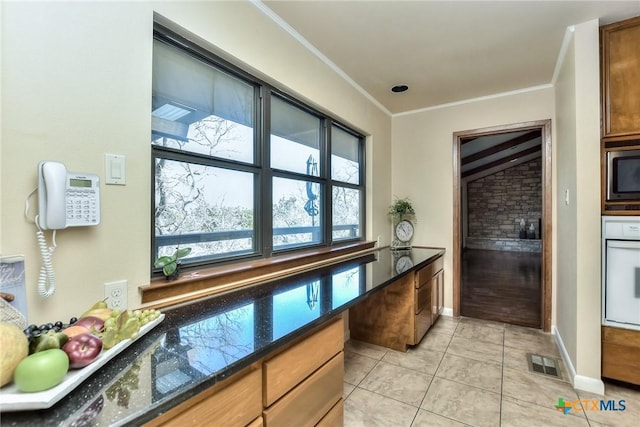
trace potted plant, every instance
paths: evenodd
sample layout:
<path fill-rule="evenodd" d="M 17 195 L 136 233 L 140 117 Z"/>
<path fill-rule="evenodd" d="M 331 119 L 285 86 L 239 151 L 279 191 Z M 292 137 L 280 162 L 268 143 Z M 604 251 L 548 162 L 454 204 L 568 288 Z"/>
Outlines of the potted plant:
<path fill-rule="evenodd" d="M 393 224 L 393 233 L 391 247 L 393 249 L 406 249 L 410 248 L 414 232 L 414 226 L 410 219 L 415 220 L 415 211 L 409 198 L 396 198 L 393 203 L 389 208 L 389 215 L 391 216 Z"/>
<path fill-rule="evenodd" d="M 162 271 L 167 280 L 174 280 L 178 278 L 179 274 L 180 264 L 180 259 L 188 255 L 191 251 L 190 247 L 181 248 L 177 247 L 175 252 L 169 256 L 160 256 L 154 263 L 155 268 L 162 268 Z"/>
<path fill-rule="evenodd" d="M 394 221 L 398 221 L 402 220 L 406 216 L 411 215 L 415 215 L 415 212 L 412 206 L 412 204 L 409 198 L 396 198 L 393 203 L 389 208 L 389 215 L 391 215 Z"/>

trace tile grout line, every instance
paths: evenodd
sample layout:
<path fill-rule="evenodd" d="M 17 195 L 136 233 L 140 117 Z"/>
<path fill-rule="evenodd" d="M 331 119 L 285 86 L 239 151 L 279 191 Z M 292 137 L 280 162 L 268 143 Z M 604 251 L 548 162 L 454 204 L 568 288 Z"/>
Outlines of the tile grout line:
<path fill-rule="evenodd" d="M 455 328 L 450 337 L 446 347 L 444 350 L 442 358 L 440 358 L 440 360 L 437 365 L 432 376 L 431 381 L 420 403 L 419 408 L 419 409 L 422 408 L 422 404 L 423 404 L 436 376 L 436 374 L 449 348 L 450 344 L 457 329 L 460 323 L 459 321 L 458 321 Z"/>

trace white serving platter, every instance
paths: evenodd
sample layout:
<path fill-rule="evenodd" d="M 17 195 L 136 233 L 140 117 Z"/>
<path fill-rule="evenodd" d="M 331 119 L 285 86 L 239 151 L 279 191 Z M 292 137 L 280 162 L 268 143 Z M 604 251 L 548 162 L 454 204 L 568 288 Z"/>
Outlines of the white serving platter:
<path fill-rule="evenodd" d="M 15 411 L 39 409 L 47 409 L 64 397 L 73 390 L 86 379 L 119 353 L 125 349 L 164 320 L 165 315 L 161 314 L 157 319 L 142 326 L 137 337 L 133 340 L 129 339 L 122 341 L 110 349 L 102 352 L 95 361 L 81 369 L 69 370 L 63 382 L 52 388 L 41 392 L 29 393 L 20 392 L 13 383 L 0 389 L 0 411 Z"/>

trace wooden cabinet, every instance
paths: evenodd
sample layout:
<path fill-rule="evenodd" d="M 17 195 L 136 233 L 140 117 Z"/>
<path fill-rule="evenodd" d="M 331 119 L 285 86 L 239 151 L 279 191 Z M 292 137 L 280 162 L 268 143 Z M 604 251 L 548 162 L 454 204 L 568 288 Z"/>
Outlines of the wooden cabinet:
<path fill-rule="evenodd" d="M 329 415 L 341 398 L 343 392 L 344 358 L 343 350 L 344 338 L 344 324 L 340 318 L 286 350 L 266 360 L 263 365 L 264 375 L 264 405 L 263 418 L 265 427 L 314 426 L 326 417 L 330 420 L 338 416 L 337 414 Z"/>
<path fill-rule="evenodd" d="M 444 307 L 444 272 L 445 271 L 441 270 L 436 273 L 432 279 L 432 324 L 434 323 L 443 311 Z"/>
<path fill-rule="evenodd" d="M 640 215 L 640 202 L 636 200 L 608 200 L 606 195 L 608 183 L 607 156 L 609 152 L 640 149 L 640 17 L 633 18 L 600 27 L 601 91 L 601 209 L 602 215 Z"/>
<path fill-rule="evenodd" d="M 342 397 L 343 387 L 344 355 L 341 351 L 311 375 L 287 393 L 278 401 L 263 411 L 264 427 L 314 426 L 325 417 Z"/>
<path fill-rule="evenodd" d="M 231 427 L 247 427 L 310 426 L 318 425 L 334 427 L 342 426 L 343 416 L 342 400 L 344 369 L 344 325 L 342 317 L 338 317 L 238 373 L 178 405 L 145 425 L 146 427 L 161 426 L 201 425 Z"/>
<path fill-rule="evenodd" d="M 342 398 L 341 398 L 320 421 L 316 426 L 319 427 L 336 427 L 344 425 L 344 402 Z"/>
<path fill-rule="evenodd" d="M 322 366 L 337 354 L 342 351 L 344 342 L 344 327 L 341 319 L 334 321 L 319 331 L 278 354 L 270 357 L 263 364 L 265 384 L 263 406 L 268 407 Z"/>
<path fill-rule="evenodd" d="M 256 422 L 256 418 L 260 418 L 262 410 L 262 370 L 260 365 L 255 365 L 237 374 L 228 379 L 216 384 L 209 389 L 173 408 L 144 426 L 173 426 L 196 425 L 223 426 L 245 426 Z"/>
<path fill-rule="evenodd" d="M 601 54 L 602 114 L 602 139 L 640 139 L 640 17 L 634 18 L 601 27 Z"/>
<path fill-rule="evenodd" d="M 637 356 L 640 352 L 640 331 L 629 330 L 625 329 L 602 326 L 602 376 L 608 378 L 623 381 L 634 384 L 640 385 L 640 357 Z"/>
<path fill-rule="evenodd" d="M 371 296 L 350 309 L 349 316 L 350 336 L 354 339 L 379 345 L 401 351 L 406 351 L 408 346 L 418 344 L 430 327 L 443 310 L 443 257 L 441 256 L 430 263 L 411 274 L 405 275 L 379 292 Z"/>
<path fill-rule="evenodd" d="M 258 417 L 252 422 L 245 427 L 263 427 L 263 421 L 262 417 Z"/>

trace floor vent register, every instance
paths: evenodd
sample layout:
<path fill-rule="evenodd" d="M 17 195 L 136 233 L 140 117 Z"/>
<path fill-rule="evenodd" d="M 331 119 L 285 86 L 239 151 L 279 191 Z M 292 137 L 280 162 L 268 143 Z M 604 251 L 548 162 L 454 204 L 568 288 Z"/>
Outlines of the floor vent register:
<path fill-rule="evenodd" d="M 557 378 L 561 378 L 561 374 L 557 360 L 552 358 L 536 354 L 528 353 L 527 358 L 529 369 L 532 372 L 546 375 Z"/>

